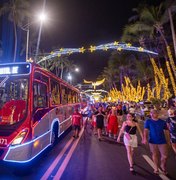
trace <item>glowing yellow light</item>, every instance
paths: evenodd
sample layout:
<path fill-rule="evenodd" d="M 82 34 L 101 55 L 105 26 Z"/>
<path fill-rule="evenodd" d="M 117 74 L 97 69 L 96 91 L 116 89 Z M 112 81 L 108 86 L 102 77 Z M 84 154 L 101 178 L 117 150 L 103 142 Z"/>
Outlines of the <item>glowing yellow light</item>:
<path fill-rule="evenodd" d="M 33 62 L 32 58 L 30 58 L 25 61 L 27 62 Z"/>
<path fill-rule="evenodd" d="M 144 48 L 140 47 L 137 49 L 140 51 L 144 51 Z"/>
<path fill-rule="evenodd" d="M 166 63 L 167 68 L 171 81 L 174 93 L 175 97 L 176 95 L 176 86 L 174 78 L 172 74 L 172 73 L 169 62 L 167 60 Z"/>
<path fill-rule="evenodd" d="M 39 144 L 39 140 L 38 140 L 36 141 L 35 141 L 33 145 L 35 149 Z"/>
<path fill-rule="evenodd" d="M 176 79 L 176 66 L 174 62 L 170 48 L 170 46 L 167 46 L 167 51 L 170 62 L 172 69 L 175 77 Z"/>
<path fill-rule="evenodd" d="M 89 50 L 91 51 L 89 52 L 92 52 L 96 50 L 96 46 L 90 46 Z"/>
<path fill-rule="evenodd" d="M 118 47 L 117 50 L 120 51 L 123 49 L 120 47 Z"/>
<path fill-rule="evenodd" d="M 110 97 L 108 97 L 108 101 L 111 101 L 112 98 Z"/>
<path fill-rule="evenodd" d="M 82 48 L 79 48 L 79 52 L 84 53 L 86 49 L 84 47 L 80 47 Z"/>
<path fill-rule="evenodd" d="M 107 45 L 106 47 L 105 45 L 103 48 L 104 51 L 107 51 L 108 49 Z"/>
<path fill-rule="evenodd" d="M 63 52 L 63 48 L 60 48 L 60 52 Z"/>
<path fill-rule="evenodd" d="M 70 56 L 73 52 L 74 51 L 68 51 L 68 53 Z"/>
<path fill-rule="evenodd" d="M 53 52 L 52 50 L 50 53 L 51 55 L 55 53 Z"/>
<path fill-rule="evenodd" d="M 60 57 L 61 57 L 61 54 L 59 52 L 57 56 Z"/>
<path fill-rule="evenodd" d="M 104 79 L 96 81 L 96 82 L 84 80 L 84 83 L 91 84 L 92 84 L 92 85 L 94 88 L 95 90 L 97 85 L 98 86 L 104 83 L 105 79 L 104 77 Z"/>
<path fill-rule="evenodd" d="M 131 47 L 133 45 L 131 43 L 127 43 L 127 47 Z"/>
<path fill-rule="evenodd" d="M 118 45 L 120 43 L 116 41 L 114 42 L 114 46 Z"/>

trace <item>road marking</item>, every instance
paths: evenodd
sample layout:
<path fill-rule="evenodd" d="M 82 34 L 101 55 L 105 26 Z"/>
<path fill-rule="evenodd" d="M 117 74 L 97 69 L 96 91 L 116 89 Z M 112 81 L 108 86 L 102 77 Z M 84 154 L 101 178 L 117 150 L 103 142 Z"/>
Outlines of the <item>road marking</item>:
<path fill-rule="evenodd" d="M 71 138 L 64 147 L 61 152 L 60 152 L 56 158 L 45 173 L 42 177 L 41 180 L 46 180 L 50 175 L 60 160 L 61 159 L 68 148 L 73 141 L 73 139 Z"/>
<path fill-rule="evenodd" d="M 143 157 L 152 168 L 154 169 L 155 166 L 154 165 L 153 161 L 146 155 L 142 155 Z M 165 180 L 169 180 L 169 178 L 163 174 L 160 174 L 161 173 L 163 172 L 159 169 L 159 177 L 160 175 L 161 179 Z"/>
<path fill-rule="evenodd" d="M 74 143 L 68 153 L 62 164 L 59 168 L 54 178 L 53 179 L 53 180 L 57 180 L 60 179 L 69 161 L 74 151 L 77 146 L 80 139 L 83 133 L 84 129 L 83 127 L 79 135 L 79 137 Z"/>

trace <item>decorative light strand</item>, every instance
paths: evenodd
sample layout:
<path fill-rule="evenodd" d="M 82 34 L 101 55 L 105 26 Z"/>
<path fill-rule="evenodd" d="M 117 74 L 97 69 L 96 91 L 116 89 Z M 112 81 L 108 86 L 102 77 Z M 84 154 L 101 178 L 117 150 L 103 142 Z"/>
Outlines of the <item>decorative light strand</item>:
<path fill-rule="evenodd" d="M 170 66 L 169 61 L 166 61 L 166 64 L 167 68 L 171 81 L 174 93 L 175 97 L 176 95 L 176 86 L 174 78 L 172 74 Z"/>
<path fill-rule="evenodd" d="M 170 48 L 170 46 L 167 46 L 167 51 L 170 62 L 172 69 L 174 73 L 175 79 L 176 77 L 176 66 L 174 62 Z"/>
<path fill-rule="evenodd" d="M 63 55 L 69 55 L 73 53 L 84 53 L 86 51 L 93 52 L 97 50 L 102 50 L 107 51 L 109 49 L 115 49 L 119 51 L 124 50 L 140 52 L 149 53 L 149 54 L 158 55 L 158 53 L 151 51 L 148 50 L 141 47 L 135 47 L 133 46 L 129 43 L 120 43 L 116 41 L 112 43 L 103 44 L 98 46 L 94 46 L 92 45 L 88 48 L 80 47 L 82 48 L 61 48 L 60 50 L 54 51 L 51 52 L 50 55 L 44 57 L 36 63 L 38 63 L 38 64 L 42 62 L 43 61 L 54 58 L 55 57 Z"/>

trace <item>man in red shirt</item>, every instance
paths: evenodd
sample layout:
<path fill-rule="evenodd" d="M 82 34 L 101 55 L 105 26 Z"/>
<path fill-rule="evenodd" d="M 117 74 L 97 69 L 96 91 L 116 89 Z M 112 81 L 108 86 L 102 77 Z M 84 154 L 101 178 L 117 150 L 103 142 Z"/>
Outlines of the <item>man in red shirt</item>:
<path fill-rule="evenodd" d="M 74 133 L 73 137 L 75 138 L 79 137 L 79 132 L 81 128 L 81 125 L 83 125 L 82 118 L 82 116 L 79 112 L 77 108 L 76 108 L 72 116 L 72 125 L 74 129 Z"/>

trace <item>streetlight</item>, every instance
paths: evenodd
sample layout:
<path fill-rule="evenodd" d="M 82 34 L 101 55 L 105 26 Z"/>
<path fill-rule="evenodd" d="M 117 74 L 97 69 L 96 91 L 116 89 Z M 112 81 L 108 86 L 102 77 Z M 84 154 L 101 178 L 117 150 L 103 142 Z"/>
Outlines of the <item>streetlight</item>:
<path fill-rule="evenodd" d="M 67 78 L 67 79 L 70 84 L 74 83 L 72 82 L 73 78 L 73 77 L 71 73 L 77 72 L 76 73 L 80 71 L 80 70 L 77 66 L 75 69 L 68 73 Z"/>
<path fill-rule="evenodd" d="M 28 60 L 29 48 L 29 37 L 30 33 L 29 28 L 32 24 L 36 22 L 36 21 L 35 21 L 28 23 L 22 27 L 20 28 L 23 30 L 27 32 L 26 43 L 26 62 Z M 47 20 L 47 15 L 43 13 L 42 13 L 38 15 L 38 19 L 37 22 L 38 20 L 41 24 L 42 23 Z"/>
<path fill-rule="evenodd" d="M 75 69 L 75 72 L 79 72 L 79 68 L 77 66 Z"/>
<path fill-rule="evenodd" d="M 72 77 L 70 73 L 69 72 L 67 78 L 71 85 Z"/>

